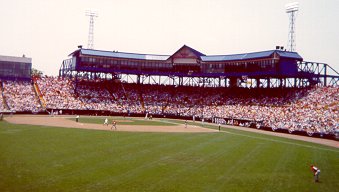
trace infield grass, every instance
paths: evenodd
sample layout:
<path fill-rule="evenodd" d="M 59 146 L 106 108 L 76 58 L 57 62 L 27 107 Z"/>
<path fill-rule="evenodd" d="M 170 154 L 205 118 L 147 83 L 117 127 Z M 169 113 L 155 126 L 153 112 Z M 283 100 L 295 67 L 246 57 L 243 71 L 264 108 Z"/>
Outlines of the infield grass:
<path fill-rule="evenodd" d="M 140 133 L 74 129 L 12 124 L 0 121 L 0 191 L 130 191 L 258 191 L 339 191 L 339 149 L 316 144 L 271 136 L 229 129 L 225 132 L 209 133 Z M 310 167 L 311 163 L 317 165 L 321 170 L 320 183 L 314 183 Z"/>
<path fill-rule="evenodd" d="M 108 119 L 109 124 L 112 124 L 113 119 L 114 120 L 120 125 L 139 125 L 158 126 L 173 126 L 177 124 L 175 124 L 170 122 L 166 122 L 154 120 L 142 119 L 138 118 L 134 118 L 112 117 L 107 117 Z M 96 117 L 86 116 L 82 116 L 79 118 L 79 122 L 83 123 L 102 124 L 103 124 L 106 117 Z M 75 118 L 67 118 L 74 121 L 75 121 Z"/>

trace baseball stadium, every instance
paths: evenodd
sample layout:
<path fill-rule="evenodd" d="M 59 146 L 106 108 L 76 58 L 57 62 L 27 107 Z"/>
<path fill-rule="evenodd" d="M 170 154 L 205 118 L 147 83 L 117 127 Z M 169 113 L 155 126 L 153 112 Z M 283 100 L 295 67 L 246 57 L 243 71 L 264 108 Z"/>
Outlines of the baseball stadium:
<path fill-rule="evenodd" d="M 331 192 L 339 190 L 339 75 L 335 56 L 338 43 L 336 17 L 338 19 L 337 2 L 304 2 L 305 11 L 301 13 L 303 20 L 301 41 L 304 47 L 296 52 L 296 18 L 299 8 L 299 2 L 286 3 L 285 10 L 289 17 L 288 49 L 280 45 L 284 35 L 281 14 L 278 10 L 282 2 L 264 1 L 89 1 L 15 1 L 4 2 L 4 8 L 0 13 L 2 20 L 0 61 L 0 191 L 8 192 L 21 191 L 96 191 L 132 192 L 149 191 L 187 192 L 204 191 L 282 191 L 325 191 Z M 98 10 L 85 10 L 85 16 L 89 18 L 88 44 L 86 48 L 81 45 L 83 28 L 79 13 L 84 7 L 96 5 L 103 10 L 103 22 L 98 27 L 100 49 L 94 48 L 94 19 L 98 17 Z M 48 75 L 39 70 L 48 67 Z M 111 51 L 117 48 L 128 51 Z M 158 46 L 153 51 L 147 47 Z M 7 55 L 18 55 L 22 50 L 22 57 Z"/>
<path fill-rule="evenodd" d="M 231 55 L 206 55 L 188 46 L 184 45 L 171 55 L 144 54 L 85 49 L 80 46 L 63 61 L 57 77 L 33 75 L 31 71 L 31 58 L 0 56 L 1 98 L 0 145 L 1 149 L 0 184 L 1 191 L 314 191 L 334 191 L 338 189 L 339 165 L 339 103 L 339 74 L 328 64 L 305 61 L 298 53 L 284 50 L 280 47 L 271 50 Z M 321 168 L 320 182 L 315 183 L 309 169 L 313 164 Z"/>

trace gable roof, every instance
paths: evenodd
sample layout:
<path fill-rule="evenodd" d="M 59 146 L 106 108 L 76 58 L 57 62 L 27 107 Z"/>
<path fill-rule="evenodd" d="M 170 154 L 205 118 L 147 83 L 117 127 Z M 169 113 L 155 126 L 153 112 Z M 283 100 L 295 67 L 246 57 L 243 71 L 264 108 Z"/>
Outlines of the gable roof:
<path fill-rule="evenodd" d="M 180 54 L 181 51 L 187 55 L 187 50 L 195 56 L 198 59 L 205 62 L 230 61 L 242 60 L 255 59 L 270 57 L 272 54 L 277 53 L 280 57 L 285 58 L 292 58 L 301 61 L 304 59 L 296 52 L 292 52 L 280 50 L 273 50 L 257 52 L 239 54 L 225 55 L 212 55 L 208 56 L 186 45 L 184 45 L 173 54 L 171 55 L 163 55 L 147 54 L 129 53 L 123 52 L 107 51 L 87 49 L 79 49 L 71 53 L 69 56 L 74 55 L 80 52 L 80 53 L 84 55 L 88 55 L 108 57 L 123 58 L 130 59 L 153 60 L 164 61 L 168 60 L 172 58 L 176 55 Z"/>
<path fill-rule="evenodd" d="M 194 56 L 200 59 L 201 59 L 202 56 L 206 56 L 206 55 L 186 45 L 184 45 L 173 54 L 167 59 L 170 59 L 174 57 L 174 56 L 181 52 L 183 52 L 183 50 L 187 49 L 192 53 L 193 53 Z"/>

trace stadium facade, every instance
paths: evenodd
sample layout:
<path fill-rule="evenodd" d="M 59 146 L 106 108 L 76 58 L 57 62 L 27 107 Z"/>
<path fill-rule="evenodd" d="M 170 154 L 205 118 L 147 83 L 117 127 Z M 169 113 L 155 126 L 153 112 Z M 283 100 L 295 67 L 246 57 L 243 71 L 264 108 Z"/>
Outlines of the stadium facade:
<path fill-rule="evenodd" d="M 326 86 L 327 84 L 338 85 L 339 75 L 335 70 L 326 64 L 322 64 L 313 62 L 304 62 L 302 57 L 298 53 L 286 51 L 278 47 L 274 50 L 230 55 L 206 55 L 188 46 L 184 45 L 172 55 L 160 55 L 132 53 L 86 49 L 80 47 L 69 55 L 70 58 L 63 61 L 59 71 L 59 76 L 66 77 L 75 77 L 124 79 L 127 81 L 134 79 L 135 83 L 149 83 L 196 86 L 231 87 L 251 87 L 256 88 L 285 87 L 306 87 L 320 83 Z M 330 69 L 334 75 L 328 75 Z"/>

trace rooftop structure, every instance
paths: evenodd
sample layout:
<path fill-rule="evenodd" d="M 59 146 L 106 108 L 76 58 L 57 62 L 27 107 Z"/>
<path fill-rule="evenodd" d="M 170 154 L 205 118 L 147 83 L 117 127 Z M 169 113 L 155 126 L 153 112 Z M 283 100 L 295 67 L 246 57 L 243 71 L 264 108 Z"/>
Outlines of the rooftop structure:
<path fill-rule="evenodd" d="M 0 79 L 22 80 L 30 80 L 31 78 L 32 58 L 25 57 L 25 54 L 21 57 L 9 56 L 1 56 L 0 54 Z"/>
<path fill-rule="evenodd" d="M 210 86 L 249 86 L 247 84 L 239 85 L 248 79 L 252 80 L 249 84 L 257 87 L 296 86 L 296 87 L 313 85 L 319 83 L 319 78 L 327 78 L 328 76 L 322 72 L 315 75 L 313 71 L 304 68 L 306 65 L 309 69 L 309 64 L 305 65 L 302 57 L 296 52 L 292 52 L 281 49 L 277 49 L 264 51 L 236 54 L 214 55 L 207 55 L 186 45 L 184 45 L 171 55 L 146 54 L 86 49 L 80 48 L 69 54 L 70 58 L 63 61 L 59 71 L 59 75 L 73 77 L 85 76 L 89 78 L 105 78 L 120 79 L 124 76 L 135 76 L 136 82 L 145 83 L 146 78 L 153 79 L 157 78 L 166 77 L 165 81 L 180 85 L 185 84 L 186 80 L 190 82 L 194 82 L 200 86 L 204 86 L 208 83 L 213 82 Z M 152 80 L 157 83 L 161 83 L 161 80 Z M 336 80 L 338 76 L 333 76 Z"/>

